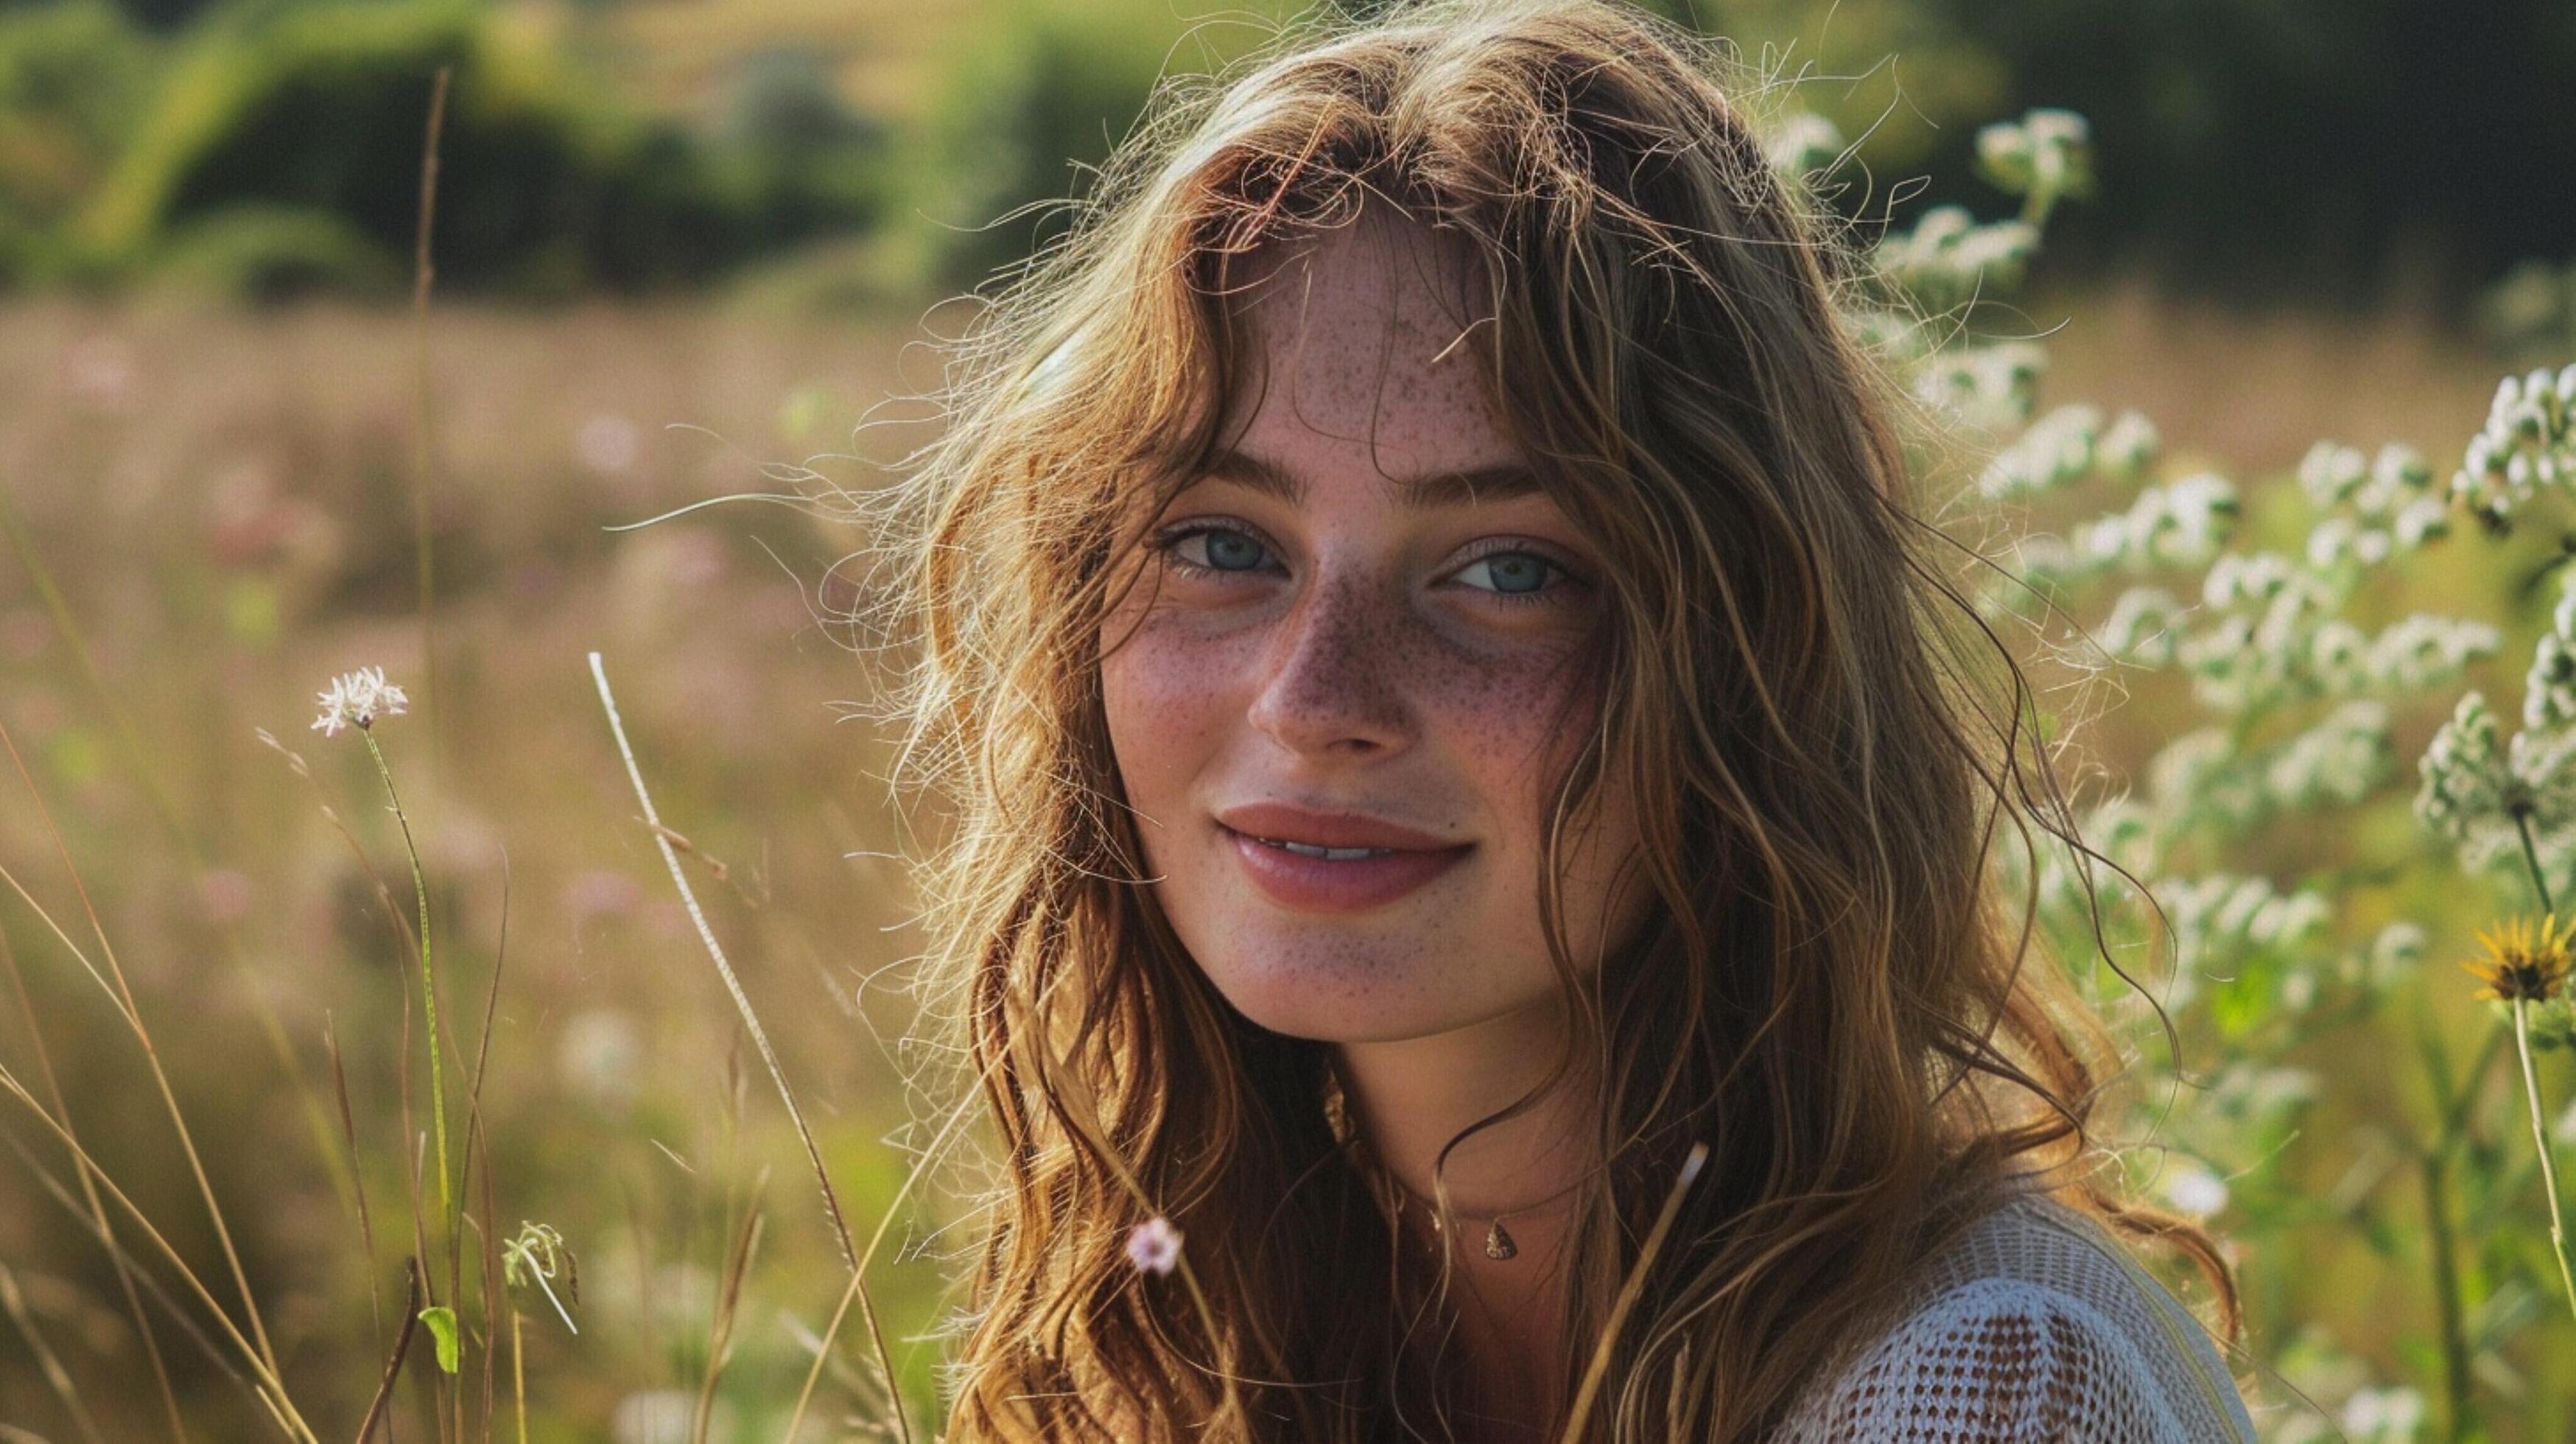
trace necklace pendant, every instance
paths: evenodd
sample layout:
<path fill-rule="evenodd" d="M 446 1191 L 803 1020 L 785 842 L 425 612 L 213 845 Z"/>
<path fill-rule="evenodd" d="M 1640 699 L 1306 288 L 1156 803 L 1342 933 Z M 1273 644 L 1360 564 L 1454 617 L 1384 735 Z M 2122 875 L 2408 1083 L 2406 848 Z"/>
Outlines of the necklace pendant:
<path fill-rule="evenodd" d="M 1484 1243 L 1484 1252 L 1489 1259 L 1500 1261 L 1514 1258 L 1518 1248 L 1498 1218 L 1491 1224 Z"/>

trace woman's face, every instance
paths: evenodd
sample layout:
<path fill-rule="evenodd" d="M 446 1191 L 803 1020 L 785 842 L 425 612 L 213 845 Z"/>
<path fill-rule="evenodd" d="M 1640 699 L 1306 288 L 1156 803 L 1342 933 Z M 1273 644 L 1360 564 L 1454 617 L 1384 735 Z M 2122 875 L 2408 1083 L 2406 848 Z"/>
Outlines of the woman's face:
<path fill-rule="evenodd" d="M 1143 569 L 1105 629 L 1101 678 L 1112 747 L 1162 909 L 1197 963 L 1239 1012 L 1277 1033 L 1342 1042 L 1395 1041 L 1466 1027 L 1552 1000 L 1557 993 L 1539 917 L 1541 834 L 1551 788 L 1595 720 L 1583 675 L 1602 615 L 1599 560 L 1558 506 L 1530 482 L 1477 388 L 1456 255 L 1409 221 L 1378 222 L 1373 212 L 1294 251 L 1275 244 L 1256 258 L 1263 282 L 1241 305 L 1259 334 L 1258 366 L 1222 431 L 1227 450 L 1176 497 L 1132 561 Z M 1579 969 L 1631 935 L 1644 906 L 1640 886 L 1610 895 L 1636 829 L 1627 799 L 1609 796 L 1585 832 L 1567 837 L 1566 936 Z"/>

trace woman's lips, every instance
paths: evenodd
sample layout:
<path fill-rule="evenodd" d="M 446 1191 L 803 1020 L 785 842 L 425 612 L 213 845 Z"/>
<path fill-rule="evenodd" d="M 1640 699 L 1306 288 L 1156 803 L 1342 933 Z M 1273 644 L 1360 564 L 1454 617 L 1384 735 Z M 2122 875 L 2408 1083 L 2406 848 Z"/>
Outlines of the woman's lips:
<path fill-rule="evenodd" d="M 1388 904 L 1425 885 L 1458 863 L 1474 844 L 1435 850 L 1391 850 L 1361 858 L 1337 859 L 1303 855 L 1218 824 L 1254 884 L 1281 906 L 1315 912 L 1353 912 Z"/>

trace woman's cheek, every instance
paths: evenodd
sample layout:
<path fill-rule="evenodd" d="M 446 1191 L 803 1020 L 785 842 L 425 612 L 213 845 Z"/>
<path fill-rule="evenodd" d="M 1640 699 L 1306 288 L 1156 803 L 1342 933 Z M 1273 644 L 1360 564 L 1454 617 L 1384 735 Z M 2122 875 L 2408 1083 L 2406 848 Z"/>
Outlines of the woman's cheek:
<path fill-rule="evenodd" d="M 1163 612 L 1144 618 L 1102 662 L 1103 701 L 1117 764 L 1127 786 L 1129 803 L 1155 822 L 1166 822 L 1161 813 L 1187 798 L 1188 784 L 1221 739 L 1228 696 L 1227 649 Z"/>
<path fill-rule="evenodd" d="M 1490 777 L 1511 780 L 1519 788 L 1545 790 L 1545 782 L 1570 756 L 1570 744 L 1579 746 L 1589 710 L 1572 697 L 1581 668 L 1576 648 L 1554 641 L 1528 641 L 1505 647 L 1428 649 L 1413 674 L 1422 707 L 1441 720 L 1438 728 L 1452 755 Z"/>

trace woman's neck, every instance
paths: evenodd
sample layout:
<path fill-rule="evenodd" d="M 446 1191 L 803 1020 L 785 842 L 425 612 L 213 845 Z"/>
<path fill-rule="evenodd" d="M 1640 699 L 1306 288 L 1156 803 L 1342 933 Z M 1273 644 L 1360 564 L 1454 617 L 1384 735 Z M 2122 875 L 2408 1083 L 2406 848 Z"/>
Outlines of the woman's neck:
<path fill-rule="evenodd" d="M 1460 1342 L 1485 1394 L 1513 1416 L 1510 1425 L 1534 1429 L 1553 1418 L 1563 1365 L 1568 1239 L 1579 1187 L 1596 1169 L 1597 1139 L 1588 1077 L 1568 1076 L 1519 1115 L 1480 1129 L 1451 1151 L 1441 1175 L 1460 1225 L 1449 1241 L 1461 1325 Z M 1552 1004 L 1440 1034 L 1398 1041 L 1338 1044 L 1335 1059 L 1354 1123 L 1398 1185 L 1424 1203 L 1407 1205 L 1428 1216 L 1435 1163 L 1444 1144 L 1479 1120 L 1513 1103 L 1545 1079 L 1561 1048 L 1561 1010 Z M 1483 1243 L 1496 1215 L 1501 1215 L 1514 1248 L 1507 1259 L 1490 1259 Z M 1516 1430 L 1479 1437 L 1521 1437 Z"/>
<path fill-rule="evenodd" d="M 1347 1042 L 1335 1045 L 1336 1064 L 1352 1116 L 1377 1158 L 1403 1187 L 1425 1200 L 1433 1198 L 1433 1171 L 1443 1146 L 1483 1118 L 1508 1106 L 1542 1082 L 1561 1048 L 1561 1009 L 1549 1003 L 1444 1033 L 1395 1041 Z M 1455 1211 L 1479 1219 L 1563 1203 L 1557 1196 L 1592 1171 L 1597 1132 L 1591 1125 L 1586 1079 L 1568 1076 L 1523 1113 L 1477 1130 L 1451 1151 L 1441 1174 Z"/>

